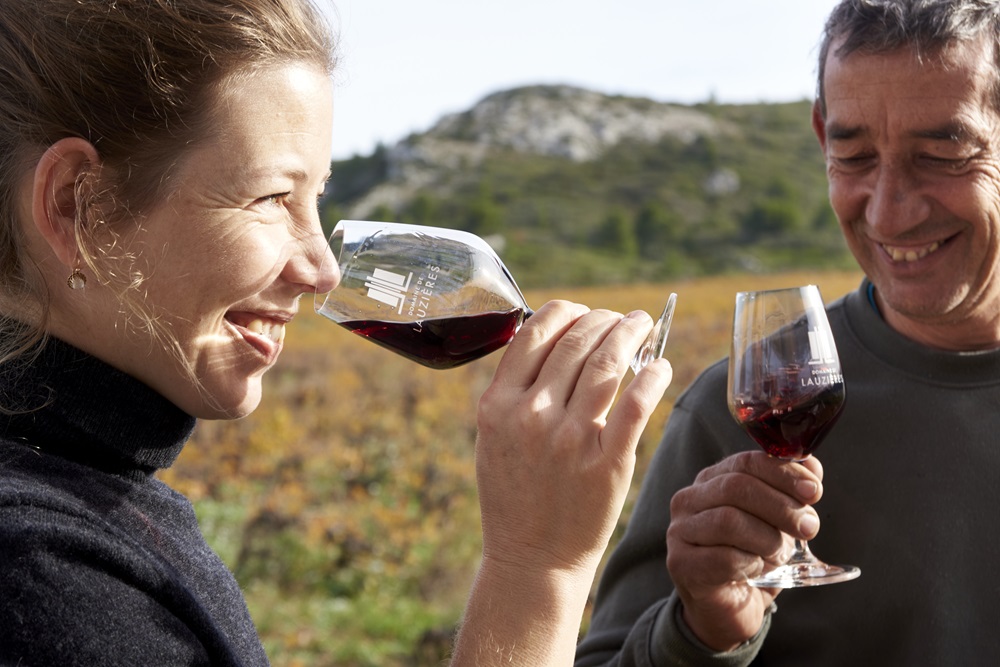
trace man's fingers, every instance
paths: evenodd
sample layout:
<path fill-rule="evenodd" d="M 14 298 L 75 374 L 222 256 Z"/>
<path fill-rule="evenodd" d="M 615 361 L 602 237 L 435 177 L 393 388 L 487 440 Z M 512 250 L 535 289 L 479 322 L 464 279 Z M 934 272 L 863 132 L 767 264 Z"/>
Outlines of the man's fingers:
<path fill-rule="evenodd" d="M 762 451 L 747 451 L 730 456 L 716 464 L 702 470 L 696 478 L 695 484 L 706 482 L 717 477 L 735 473 L 748 475 L 761 480 L 770 486 L 804 503 L 811 504 L 817 503 L 822 494 L 822 466 L 814 456 L 799 463 L 772 458 Z"/>

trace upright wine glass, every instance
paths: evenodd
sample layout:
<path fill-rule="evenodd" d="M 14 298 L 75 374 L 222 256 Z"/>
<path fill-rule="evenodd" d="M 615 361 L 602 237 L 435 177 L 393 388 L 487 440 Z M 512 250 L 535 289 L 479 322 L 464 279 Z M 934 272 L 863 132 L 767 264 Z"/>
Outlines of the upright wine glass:
<path fill-rule="evenodd" d="M 437 369 L 452 368 L 487 355 L 509 343 L 525 319 L 533 314 L 511 275 L 491 247 L 482 238 L 464 231 L 396 223 L 340 220 L 329 241 L 341 273 L 341 283 L 329 293 L 316 295 L 316 311 L 347 329 L 420 364 Z M 673 315 L 677 295 L 672 293 L 651 334 L 629 364 L 636 373 L 653 359 L 662 356 Z"/>
<path fill-rule="evenodd" d="M 734 419 L 769 455 L 783 460 L 802 461 L 815 450 L 839 417 L 846 397 L 840 363 L 822 299 L 816 285 L 788 289 L 740 292 L 736 297 L 728 382 L 728 407 Z M 812 555 L 805 540 L 796 540 L 794 553 L 787 563 L 750 580 L 751 585 L 769 588 L 793 588 L 848 581 L 860 575 L 858 567 L 827 565 Z"/>

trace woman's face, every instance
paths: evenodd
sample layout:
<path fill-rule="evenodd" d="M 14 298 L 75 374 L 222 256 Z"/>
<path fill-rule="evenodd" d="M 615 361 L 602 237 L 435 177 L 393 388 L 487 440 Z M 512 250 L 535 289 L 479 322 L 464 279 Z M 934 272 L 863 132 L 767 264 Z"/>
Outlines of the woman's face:
<path fill-rule="evenodd" d="M 130 238 L 145 276 L 143 302 L 165 324 L 184 361 L 135 326 L 121 327 L 121 318 L 108 306 L 83 311 L 92 334 L 81 347 L 148 384 L 188 413 L 201 418 L 236 418 L 250 413 L 260 403 L 262 375 L 274 364 L 282 348 L 286 324 L 297 314 L 302 294 L 330 290 L 339 278 L 320 226 L 317 203 L 329 175 L 331 147 L 332 85 L 326 75 L 306 65 L 287 65 L 223 83 L 212 135 L 184 156 L 167 187 L 170 194 L 141 219 L 140 231 Z"/>

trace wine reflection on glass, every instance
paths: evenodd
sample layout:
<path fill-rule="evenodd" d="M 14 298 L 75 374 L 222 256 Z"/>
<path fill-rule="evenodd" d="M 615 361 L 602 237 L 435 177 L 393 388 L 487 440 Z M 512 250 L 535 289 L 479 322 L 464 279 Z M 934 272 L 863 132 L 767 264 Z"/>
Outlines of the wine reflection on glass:
<path fill-rule="evenodd" d="M 787 289 L 740 292 L 736 297 L 727 396 L 729 409 L 736 422 L 772 457 L 790 461 L 803 461 L 814 451 L 834 425 L 842 410 L 847 395 L 838 355 L 820 292 L 815 284 Z M 806 541 L 796 539 L 794 552 L 788 562 L 749 581 L 751 585 L 766 588 L 790 588 L 848 581 L 861 575 L 858 567 L 829 565 L 812 556 Z"/>
<path fill-rule="evenodd" d="M 316 295 L 315 310 L 339 325 L 411 360 L 435 369 L 452 368 L 483 357 L 509 343 L 531 311 L 515 281 L 490 245 L 480 237 L 465 231 L 399 223 L 341 220 L 331 234 L 330 245 L 342 276 L 339 285 L 328 293 Z M 629 364 L 636 374 L 652 360 L 662 356 L 673 315 L 677 294 L 670 294 L 663 312 L 649 336 Z"/>

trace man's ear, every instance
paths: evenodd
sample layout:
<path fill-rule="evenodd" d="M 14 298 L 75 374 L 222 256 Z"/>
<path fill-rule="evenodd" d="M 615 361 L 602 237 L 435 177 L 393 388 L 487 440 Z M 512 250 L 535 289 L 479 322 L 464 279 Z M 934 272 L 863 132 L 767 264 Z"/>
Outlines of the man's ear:
<path fill-rule="evenodd" d="M 812 109 L 811 122 L 813 130 L 825 155 L 827 139 L 826 134 L 826 122 L 818 100 L 814 102 Z"/>
<path fill-rule="evenodd" d="M 98 152 L 91 143 L 81 138 L 69 137 L 60 140 L 51 145 L 41 157 L 35 169 L 32 191 L 32 216 L 34 224 L 61 263 L 68 268 L 75 268 L 79 255 L 76 228 L 76 219 L 82 212 L 78 209 L 82 203 L 77 194 L 82 175 L 91 174 L 95 177 L 100 164 Z"/>

